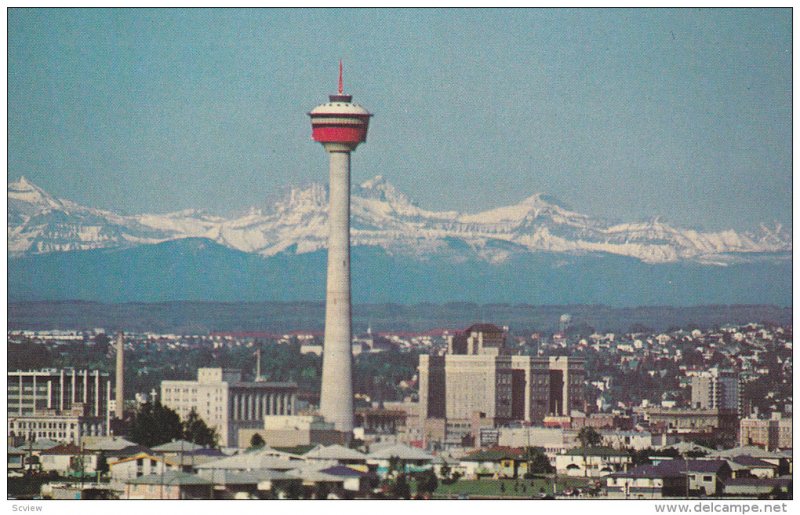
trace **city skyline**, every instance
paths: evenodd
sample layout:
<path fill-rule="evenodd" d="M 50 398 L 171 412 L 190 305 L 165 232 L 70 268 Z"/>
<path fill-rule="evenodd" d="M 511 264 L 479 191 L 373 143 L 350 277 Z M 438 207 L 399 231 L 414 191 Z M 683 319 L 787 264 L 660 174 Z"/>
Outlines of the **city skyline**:
<path fill-rule="evenodd" d="M 424 207 L 469 212 L 514 203 L 536 192 L 550 193 L 579 211 L 608 219 L 645 219 L 657 216 L 679 226 L 741 230 L 776 221 L 791 227 L 791 15 L 789 10 L 417 10 L 13 10 L 9 12 L 9 181 L 24 175 L 58 197 L 130 214 L 201 207 L 221 213 L 264 205 L 269 197 L 291 185 L 323 182 L 324 157 L 314 150 L 303 113 L 318 97 L 321 84 L 334 93 L 336 62 L 344 58 L 346 88 L 376 113 L 371 147 L 358 153 L 357 183 L 381 173 Z M 351 38 L 353 25 L 362 36 Z"/>

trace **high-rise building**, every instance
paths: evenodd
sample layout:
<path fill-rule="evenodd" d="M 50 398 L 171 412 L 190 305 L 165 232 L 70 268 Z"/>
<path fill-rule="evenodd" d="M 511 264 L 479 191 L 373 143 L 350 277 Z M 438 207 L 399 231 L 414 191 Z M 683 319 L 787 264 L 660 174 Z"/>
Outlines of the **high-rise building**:
<path fill-rule="evenodd" d="M 108 402 L 111 393 L 109 374 L 105 372 L 67 368 L 63 369 L 48 369 L 24 371 L 10 371 L 7 375 L 7 415 L 31 415 L 44 410 L 71 411 L 74 404 L 81 404 L 81 409 L 85 406 L 89 414 L 98 417 L 106 417 Z"/>
<path fill-rule="evenodd" d="M 78 443 L 81 436 L 102 436 L 107 435 L 111 413 L 108 408 L 111 397 L 111 388 L 109 373 L 69 368 L 7 372 L 7 407 L 9 436 L 25 438 L 48 438 L 58 441 Z"/>
<path fill-rule="evenodd" d="M 430 419 L 445 419 L 444 428 L 458 424 L 466 427 L 478 412 L 483 419 L 499 424 L 515 421 L 525 421 L 539 425 L 547 415 L 569 415 L 571 411 L 582 408 L 582 388 L 585 376 L 583 359 L 564 357 L 536 357 L 510 354 L 505 345 L 507 329 L 490 324 L 475 324 L 460 334 L 451 337 L 448 343 L 448 353 L 440 356 L 421 355 L 419 363 L 419 407 L 421 423 Z"/>
<path fill-rule="evenodd" d="M 732 370 L 721 370 L 717 368 L 713 368 L 707 371 L 698 373 L 691 377 L 691 403 L 693 408 L 705 409 L 740 410 L 739 374 Z"/>
<path fill-rule="evenodd" d="M 340 60 L 338 94 L 329 96 L 329 102 L 316 107 L 310 113 L 313 139 L 322 144 L 329 155 L 329 226 L 326 301 L 326 310 L 320 409 L 322 416 L 340 431 L 351 432 L 354 424 L 351 340 L 352 333 L 351 320 L 350 263 L 350 154 L 361 143 L 366 141 L 369 120 L 372 115 L 364 108 L 352 102 L 352 96 L 343 94 L 342 66 Z"/>
<path fill-rule="evenodd" d="M 233 369 L 211 368 L 199 368 L 197 381 L 187 380 L 183 381 L 171 380 L 161 382 L 161 404 L 175 410 L 184 420 L 193 409 L 207 425 L 215 429 L 220 437 L 220 444 L 224 446 L 238 446 L 238 437 L 239 429 L 263 427 L 265 415 L 295 415 L 297 387 L 295 382 L 242 382 L 241 371 Z"/>

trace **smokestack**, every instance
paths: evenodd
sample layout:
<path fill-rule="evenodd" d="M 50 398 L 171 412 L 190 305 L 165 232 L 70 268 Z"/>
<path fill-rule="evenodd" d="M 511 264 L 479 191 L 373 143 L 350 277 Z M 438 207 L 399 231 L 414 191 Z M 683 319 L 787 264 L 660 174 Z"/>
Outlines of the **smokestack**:
<path fill-rule="evenodd" d="M 124 416 L 124 334 L 121 330 L 117 335 L 116 348 L 116 368 L 115 401 L 115 418 L 122 420 Z"/>

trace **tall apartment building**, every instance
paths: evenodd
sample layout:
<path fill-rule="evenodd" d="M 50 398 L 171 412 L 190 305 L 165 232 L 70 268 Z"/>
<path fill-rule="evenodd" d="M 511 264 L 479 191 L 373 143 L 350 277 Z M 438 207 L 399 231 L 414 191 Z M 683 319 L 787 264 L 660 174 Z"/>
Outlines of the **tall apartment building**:
<path fill-rule="evenodd" d="M 19 370 L 7 372 L 7 398 L 8 436 L 18 439 L 45 438 L 78 444 L 82 436 L 103 436 L 108 434 L 110 416 L 109 405 L 112 390 L 109 374 L 104 372 L 69 368 L 60 370 L 48 369 L 23 371 Z"/>
<path fill-rule="evenodd" d="M 497 425 L 520 420 L 540 424 L 547 415 L 568 415 L 570 410 L 582 408 L 582 387 L 585 375 L 583 360 L 564 357 L 535 357 L 509 354 L 505 346 L 507 329 L 488 324 L 475 324 L 462 334 L 451 337 L 448 343 L 448 353 L 441 356 L 421 355 L 419 363 L 419 393 L 420 419 L 446 419 L 444 427 L 458 423 L 466 426 L 478 412 Z"/>
<path fill-rule="evenodd" d="M 297 384 L 288 382 L 242 382 L 241 371 L 233 369 L 211 368 L 199 368 L 197 381 L 177 381 L 173 380 L 161 382 L 161 403 L 185 418 L 193 408 L 209 427 L 215 428 L 220 437 L 220 444 L 224 446 L 238 446 L 238 430 L 248 428 L 259 428 L 263 426 L 264 415 L 294 415 L 295 411 Z"/>
<path fill-rule="evenodd" d="M 740 421 L 739 443 L 743 446 L 748 445 L 754 445 L 764 447 L 769 450 L 782 449 L 791 449 L 793 444 L 792 439 L 792 418 L 783 418 L 780 413 L 773 413 L 771 419 L 745 418 Z"/>
<path fill-rule="evenodd" d="M 692 408 L 707 409 L 734 410 L 740 412 L 739 374 L 732 370 L 721 370 L 717 368 L 713 368 L 708 371 L 699 373 L 692 377 L 691 386 L 692 395 L 691 400 Z"/>

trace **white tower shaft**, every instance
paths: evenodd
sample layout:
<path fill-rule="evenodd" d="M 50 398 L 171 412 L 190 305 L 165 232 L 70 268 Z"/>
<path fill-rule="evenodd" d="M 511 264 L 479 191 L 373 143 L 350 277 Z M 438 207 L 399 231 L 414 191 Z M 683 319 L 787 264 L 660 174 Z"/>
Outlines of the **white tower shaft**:
<path fill-rule="evenodd" d="M 328 260 L 326 296 L 326 311 L 320 410 L 326 421 L 334 423 L 337 430 L 351 433 L 354 422 L 352 376 L 350 263 L 350 152 L 331 146 L 327 147 L 330 161 L 330 176 Z"/>
<path fill-rule="evenodd" d="M 117 336 L 116 347 L 116 366 L 115 389 L 115 418 L 122 420 L 124 416 L 124 333 L 120 331 Z"/>

